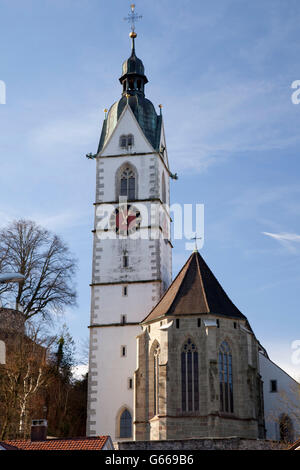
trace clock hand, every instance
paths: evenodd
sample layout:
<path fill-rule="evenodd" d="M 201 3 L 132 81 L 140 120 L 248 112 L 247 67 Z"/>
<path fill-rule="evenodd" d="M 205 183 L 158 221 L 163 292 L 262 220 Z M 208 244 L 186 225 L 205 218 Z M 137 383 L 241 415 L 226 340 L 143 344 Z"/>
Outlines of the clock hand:
<path fill-rule="evenodd" d="M 127 208 L 120 208 L 119 212 L 121 213 L 123 220 L 122 219 L 123 224 L 127 225 Z"/>

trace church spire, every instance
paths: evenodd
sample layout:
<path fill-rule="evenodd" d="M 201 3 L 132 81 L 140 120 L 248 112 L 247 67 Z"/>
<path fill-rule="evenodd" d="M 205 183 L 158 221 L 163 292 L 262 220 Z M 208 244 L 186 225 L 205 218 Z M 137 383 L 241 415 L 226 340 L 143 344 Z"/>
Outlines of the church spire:
<path fill-rule="evenodd" d="M 119 80 L 123 86 L 123 96 L 126 96 L 128 94 L 132 96 L 137 95 L 144 95 L 144 85 L 149 81 L 145 75 L 144 66 L 142 61 L 136 56 L 135 49 L 135 41 L 137 34 L 135 31 L 135 22 L 143 17 L 135 13 L 135 5 L 131 3 L 131 13 L 124 19 L 131 22 L 131 31 L 129 35 L 132 41 L 132 45 L 131 56 L 123 63 L 122 70 L 122 75 Z"/>
<path fill-rule="evenodd" d="M 131 22 L 131 31 L 129 35 L 131 42 L 131 54 L 129 58 L 123 62 L 122 69 L 122 75 L 119 80 L 122 85 L 122 95 L 120 99 L 112 105 L 107 113 L 105 113 L 105 119 L 103 125 L 98 150 L 98 154 L 102 150 L 112 133 L 125 107 L 129 105 L 146 138 L 155 150 L 160 151 L 160 147 L 162 128 L 162 123 L 161 108 L 159 116 L 151 101 L 146 98 L 144 90 L 145 86 L 148 81 L 142 60 L 136 56 L 136 42 L 137 34 L 135 30 L 135 22 L 142 17 L 136 14 L 134 3 L 131 6 L 131 13 L 124 19 Z"/>

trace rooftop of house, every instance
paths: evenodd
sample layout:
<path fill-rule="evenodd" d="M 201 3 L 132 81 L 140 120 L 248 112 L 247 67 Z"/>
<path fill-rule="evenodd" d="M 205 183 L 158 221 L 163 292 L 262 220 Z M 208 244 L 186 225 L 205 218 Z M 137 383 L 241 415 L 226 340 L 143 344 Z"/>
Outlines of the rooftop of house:
<path fill-rule="evenodd" d="M 300 450 L 300 439 L 299 439 L 293 443 L 288 449 L 289 450 Z"/>
<path fill-rule="evenodd" d="M 60 439 L 53 438 L 42 441 L 20 440 L 10 440 L 0 441 L 0 446 L 5 450 L 44 450 L 48 451 L 53 450 L 64 450 L 68 451 L 79 450 L 108 450 L 113 449 L 111 440 L 109 436 L 97 436 L 93 437 L 84 437 Z"/>

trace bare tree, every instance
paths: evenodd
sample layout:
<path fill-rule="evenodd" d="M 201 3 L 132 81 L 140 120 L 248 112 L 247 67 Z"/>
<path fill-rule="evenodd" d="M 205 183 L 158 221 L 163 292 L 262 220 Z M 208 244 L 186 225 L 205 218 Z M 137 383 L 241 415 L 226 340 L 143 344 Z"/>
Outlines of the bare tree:
<path fill-rule="evenodd" d="M 74 286 L 74 277 L 76 269 L 76 261 L 70 252 L 67 246 L 58 236 L 39 226 L 33 221 L 21 219 L 13 222 L 0 231 L 0 254 L 1 270 L 19 272 L 25 276 L 25 280 L 17 285 L 7 285 L 2 290 L 2 300 L 15 300 L 17 309 L 22 305 L 25 321 L 40 314 L 44 319 L 49 317 L 52 311 L 62 311 L 64 307 L 76 304 L 76 292 Z"/>
<path fill-rule="evenodd" d="M 48 376 L 50 380 L 44 390 L 44 402 L 47 413 L 48 429 L 52 436 L 61 437 L 68 437 L 85 435 L 86 428 L 87 378 L 87 374 L 80 379 L 76 379 L 73 374 L 74 368 L 77 362 L 75 356 L 76 350 L 74 341 L 70 334 L 66 325 L 64 325 L 50 353 L 48 364 L 49 372 Z"/>
<path fill-rule="evenodd" d="M 5 339 L 7 347 L 7 357 L 6 364 L 0 367 L 0 439 L 23 437 L 27 437 L 29 432 L 29 419 L 33 413 L 39 411 L 42 407 L 41 392 L 51 381 L 48 371 L 47 358 L 48 352 L 56 338 L 44 334 L 40 327 L 33 325 L 29 320 L 26 324 L 26 331 L 22 332 L 14 330 L 12 327 L 5 331 Z"/>

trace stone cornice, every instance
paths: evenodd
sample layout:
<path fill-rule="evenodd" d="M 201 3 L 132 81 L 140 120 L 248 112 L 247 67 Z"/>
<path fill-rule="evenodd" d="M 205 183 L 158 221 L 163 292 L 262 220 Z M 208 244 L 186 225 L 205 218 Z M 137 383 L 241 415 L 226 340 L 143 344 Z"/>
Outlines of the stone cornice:
<path fill-rule="evenodd" d="M 118 323 L 100 324 L 93 324 L 88 326 L 88 328 L 99 328 L 116 327 L 134 326 L 138 326 L 141 324 L 138 322 L 128 322 L 124 323 Z"/>
<path fill-rule="evenodd" d="M 100 283 L 102 282 L 96 283 L 91 283 L 90 286 L 96 286 L 115 285 L 139 284 L 148 283 L 160 283 L 163 281 L 160 279 L 155 279 L 151 280 L 138 280 L 134 281 L 126 280 L 114 282 L 106 282 Z"/>
<path fill-rule="evenodd" d="M 162 156 L 159 152 L 154 152 L 132 153 L 125 153 L 113 155 L 99 155 L 95 158 L 100 160 L 103 159 L 110 158 L 129 157 L 136 157 L 150 155 L 157 155 L 163 164 L 170 177 L 171 177 L 172 174 L 166 164 Z"/>

